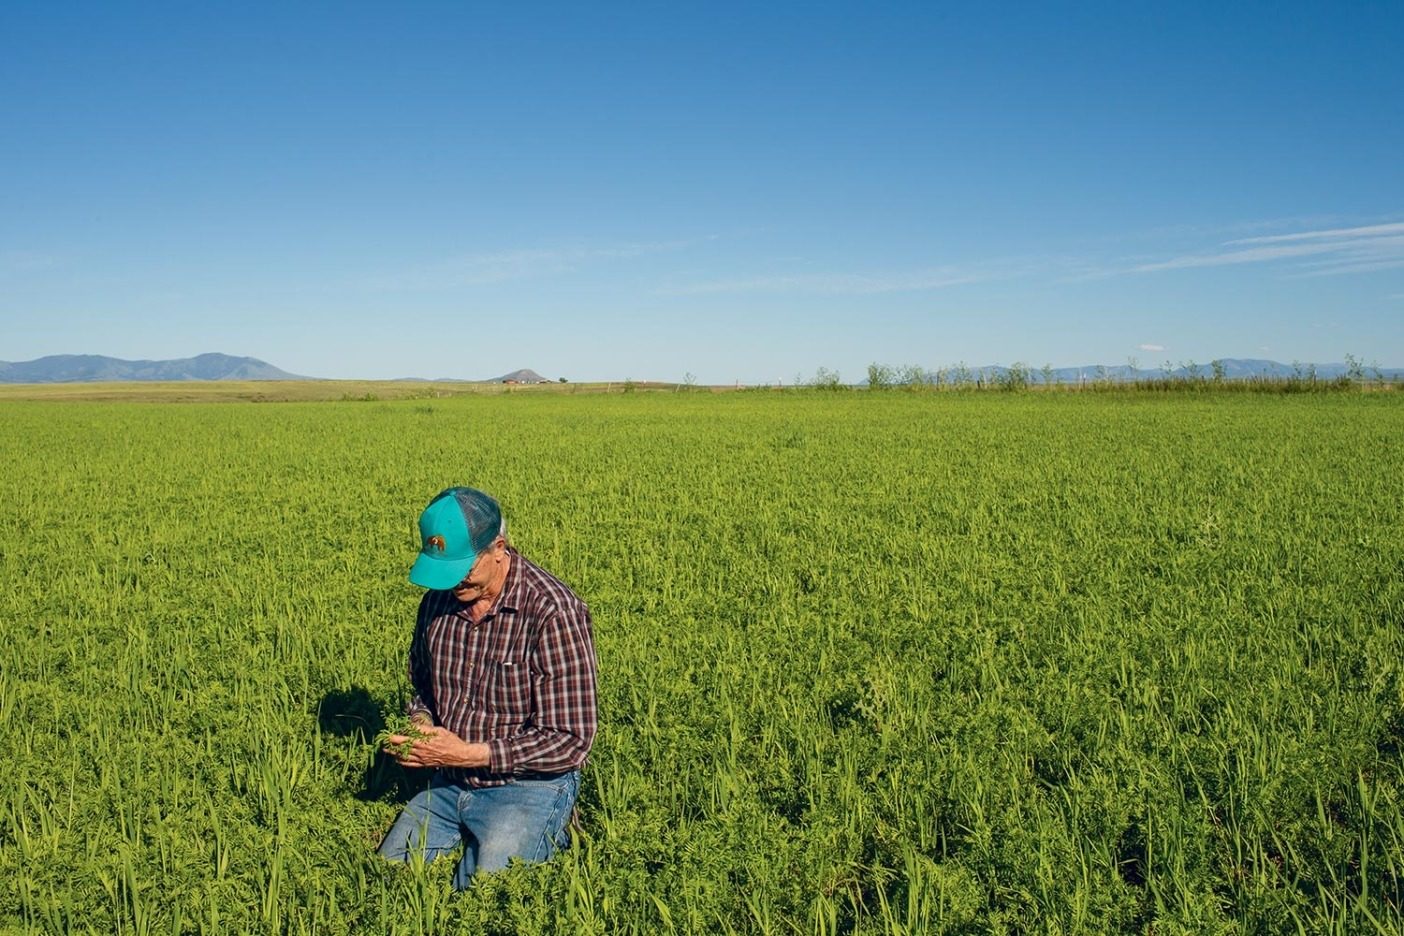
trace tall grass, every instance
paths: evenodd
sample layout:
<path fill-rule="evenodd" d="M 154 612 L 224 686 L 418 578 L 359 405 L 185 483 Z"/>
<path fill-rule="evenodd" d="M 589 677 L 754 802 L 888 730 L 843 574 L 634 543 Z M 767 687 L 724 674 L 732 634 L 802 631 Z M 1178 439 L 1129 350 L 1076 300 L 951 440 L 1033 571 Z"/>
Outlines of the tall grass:
<path fill-rule="evenodd" d="M 0 740 L 9 761 L 0 789 L 0 928 L 39 933 L 462 933 L 1399 932 L 1404 841 L 1404 398 L 1392 393 L 639 394 L 582 396 L 529 394 L 343 404 L 0 403 L 0 621 Z M 499 495 L 520 548 L 574 585 L 593 607 L 601 678 L 601 733 L 586 774 L 574 846 L 549 865 L 517 868 L 455 895 L 448 864 L 390 867 L 373 854 L 401 799 L 426 782 L 375 755 L 370 740 L 405 698 L 404 660 L 418 592 L 406 582 L 415 513 L 443 485 L 469 482 Z"/>

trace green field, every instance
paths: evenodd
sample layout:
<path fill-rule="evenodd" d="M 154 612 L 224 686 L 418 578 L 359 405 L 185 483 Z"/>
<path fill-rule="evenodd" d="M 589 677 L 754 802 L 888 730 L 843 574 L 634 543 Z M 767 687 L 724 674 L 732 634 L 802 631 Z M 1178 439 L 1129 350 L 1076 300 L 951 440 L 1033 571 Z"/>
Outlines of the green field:
<path fill-rule="evenodd" d="M 1404 908 L 1404 394 L 1123 393 L 522 393 L 405 400 L 254 403 L 0 400 L 0 749 L 0 930 L 47 933 L 1166 933 L 1401 932 Z M 517 547 L 573 585 L 592 607 L 600 669 L 601 733 L 585 775 L 574 846 L 550 865 L 514 869 L 455 895 L 448 861 L 417 869 L 382 864 L 373 850 L 405 795 L 425 781 L 377 757 L 368 741 L 407 695 L 404 661 L 420 591 L 404 579 L 417 549 L 414 518 L 435 491 L 452 484 L 478 485 L 500 497 Z"/>

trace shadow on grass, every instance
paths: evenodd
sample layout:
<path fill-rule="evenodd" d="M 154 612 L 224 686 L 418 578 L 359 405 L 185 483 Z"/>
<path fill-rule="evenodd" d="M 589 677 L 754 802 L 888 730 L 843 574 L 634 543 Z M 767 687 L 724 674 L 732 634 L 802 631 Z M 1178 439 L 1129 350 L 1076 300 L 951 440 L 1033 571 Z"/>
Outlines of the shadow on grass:
<path fill-rule="evenodd" d="M 318 708 L 318 720 L 321 731 L 325 734 L 341 737 L 354 737 L 359 743 L 369 743 L 377 733 L 385 728 L 386 723 L 381 704 L 363 686 L 354 686 L 349 689 L 337 689 L 327 692 L 320 701 Z"/>
<path fill-rule="evenodd" d="M 386 727 L 386 706 L 361 685 L 348 688 L 331 690 L 324 695 L 318 706 L 318 724 L 324 734 L 340 737 L 354 738 L 357 743 L 369 745 L 378 733 Z M 376 751 L 362 774 L 361 788 L 354 793 L 357 800 L 404 803 L 428 784 L 432 770 L 407 770 L 382 751 Z"/>

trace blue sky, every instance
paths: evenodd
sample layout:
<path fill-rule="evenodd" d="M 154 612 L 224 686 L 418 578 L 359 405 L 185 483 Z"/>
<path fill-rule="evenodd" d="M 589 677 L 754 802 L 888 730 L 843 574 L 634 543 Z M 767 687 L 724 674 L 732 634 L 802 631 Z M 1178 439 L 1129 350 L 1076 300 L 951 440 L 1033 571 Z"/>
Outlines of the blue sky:
<path fill-rule="evenodd" d="M 913 364 L 1204 362 L 1217 356 L 1404 364 L 1404 4 L 935 4 L 90 4 L 10 1 L 0 11 L 0 358 L 14 361 L 63 352 L 164 359 L 211 351 L 257 356 L 293 372 L 322 377 L 489 377 L 521 366 L 568 378 L 789 382 L 822 366 L 860 380 L 868 363 Z"/>

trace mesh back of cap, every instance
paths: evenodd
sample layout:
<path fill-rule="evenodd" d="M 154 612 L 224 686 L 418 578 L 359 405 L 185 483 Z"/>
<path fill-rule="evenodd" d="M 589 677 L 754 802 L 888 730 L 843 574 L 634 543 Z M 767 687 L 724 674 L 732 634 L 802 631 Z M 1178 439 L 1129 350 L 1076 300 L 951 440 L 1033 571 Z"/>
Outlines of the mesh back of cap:
<path fill-rule="evenodd" d="M 505 525 L 498 503 L 489 495 L 476 489 L 464 487 L 454 487 L 443 492 L 434 500 L 447 496 L 453 496 L 461 509 L 469 531 L 471 544 L 475 552 L 481 552 L 489 546 L 498 535 L 505 534 Z"/>

